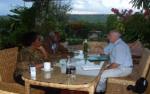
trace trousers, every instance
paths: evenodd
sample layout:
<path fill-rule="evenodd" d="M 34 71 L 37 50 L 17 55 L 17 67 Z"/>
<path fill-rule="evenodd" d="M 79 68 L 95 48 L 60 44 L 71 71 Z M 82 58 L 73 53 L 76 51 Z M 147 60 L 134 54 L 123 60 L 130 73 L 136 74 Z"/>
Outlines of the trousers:
<path fill-rule="evenodd" d="M 104 92 L 106 88 L 106 84 L 107 78 L 112 77 L 123 77 L 127 76 L 132 73 L 132 68 L 130 67 L 120 67 L 112 69 L 104 70 L 101 75 L 100 80 L 96 88 L 96 92 Z"/>

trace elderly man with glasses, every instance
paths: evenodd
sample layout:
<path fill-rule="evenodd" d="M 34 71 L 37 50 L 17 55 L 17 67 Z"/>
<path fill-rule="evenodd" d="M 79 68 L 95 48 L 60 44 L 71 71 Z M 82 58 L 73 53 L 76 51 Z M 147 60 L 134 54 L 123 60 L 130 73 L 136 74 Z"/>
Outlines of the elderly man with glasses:
<path fill-rule="evenodd" d="M 121 34 L 116 30 L 111 30 L 108 36 L 109 43 L 110 42 L 107 47 L 106 46 L 102 52 L 101 50 L 101 53 L 108 54 L 110 57 L 110 62 L 108 66 L 102 71 L 102 74 L 99 82 L 96 89 L 96 92 L 98 92 L 98 94 L 104 94 L 106 86 L 106 82 L 107 78 L 112 77 L 124 77 L 129 75 L 130 73 L 131 75 L 132 69 L 132 65 L 133 67 L 132 61 L 131 54 L 130 50 L 128 46 L 121 38 Z"/>

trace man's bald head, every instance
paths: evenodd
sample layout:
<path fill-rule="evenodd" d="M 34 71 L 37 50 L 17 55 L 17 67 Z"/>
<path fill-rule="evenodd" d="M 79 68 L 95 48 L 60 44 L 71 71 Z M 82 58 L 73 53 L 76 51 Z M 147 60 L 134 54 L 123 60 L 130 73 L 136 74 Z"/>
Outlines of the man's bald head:
<path fill-rule="evenodd" d="M 110 42 L 115 43 L 121 36 L 122 35 L 118 32 L 120 31 L 114 30 L 113 30 L 109 32 L 108 38 Z"/>

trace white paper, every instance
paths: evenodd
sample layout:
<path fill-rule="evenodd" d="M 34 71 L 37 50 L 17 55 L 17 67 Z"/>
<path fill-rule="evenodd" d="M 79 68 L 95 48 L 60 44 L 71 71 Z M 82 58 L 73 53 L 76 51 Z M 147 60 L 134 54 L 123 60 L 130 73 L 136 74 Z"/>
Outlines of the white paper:
<path fill-rule="evenodd" d="M 100 65 L 88 65 L 82 66 L 83 70 L 100 70 L 102 67 L 104 63 L 105 62 L 100 62 Z"/>

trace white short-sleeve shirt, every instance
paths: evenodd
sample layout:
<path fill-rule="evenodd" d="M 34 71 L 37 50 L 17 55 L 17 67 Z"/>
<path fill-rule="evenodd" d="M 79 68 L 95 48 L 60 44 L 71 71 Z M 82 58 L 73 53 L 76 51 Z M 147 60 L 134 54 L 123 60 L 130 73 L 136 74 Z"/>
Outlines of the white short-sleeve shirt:
<path fill-rule="evenodd" d="M 130 50 L 128 46 L 122 39 L 118 39 L 114 44 L 113 42 L 113 47 L 110 53 L 110 62 L 112 63 L 116 63 L 120 65 L 122 67 L 128 67 L 133 66 L 131 55 L 131 54 Z"/>

